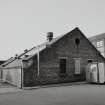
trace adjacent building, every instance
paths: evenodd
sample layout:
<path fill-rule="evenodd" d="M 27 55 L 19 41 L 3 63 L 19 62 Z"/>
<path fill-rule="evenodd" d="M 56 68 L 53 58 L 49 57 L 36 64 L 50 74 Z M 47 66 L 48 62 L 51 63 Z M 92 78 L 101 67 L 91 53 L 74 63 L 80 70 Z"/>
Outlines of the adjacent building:
<path fill-rule="evenodd" d="M 89 38 L 89 39 L 95 47 L 99 50 L 101 54 L 105 57 L 105 33 L 101 34 L 100 34 Z"/>
<path fill-rule="evenodd" d="M 2 73 L 2 80 L 5 81 L 6 81 L 21 88 L 24 87 L 40 85 L 46 84 L 61 83 L 68 82 L 81 81 L 85 81 L 86 79 L 86 66 L 91 62 L 105 62 L 105 59 L 100 53 L 87 38 L 81 31 L 79 28 L 76 28 L 71 31 L 67 33 L 56 38 L 53 38 L 53 33 L 51 32 L 50 31 L 47 35 L 47 40 L 46 42 L 42 44 L 32 48 L 29 50 L 25 50 L 23 54 L 17 55 L 16 56 L 9 59 L 4 63 L 3 63 L 1 67 Z"/>

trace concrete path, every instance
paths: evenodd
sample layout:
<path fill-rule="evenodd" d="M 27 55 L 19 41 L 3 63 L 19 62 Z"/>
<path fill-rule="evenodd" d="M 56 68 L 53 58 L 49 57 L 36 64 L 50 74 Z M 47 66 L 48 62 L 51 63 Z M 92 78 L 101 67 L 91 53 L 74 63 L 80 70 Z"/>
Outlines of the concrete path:
<path fill-rule="evenodd" d="M 71 82 L 73 83 L 68 83 L 54 84 L 46 85 L 31 87 L 25 87 L 22 89 L 20 89 L 9 84 L 5 83 L 0 83 L 0 94 L 11 93 L 20 92 L 21 91 L 35 89 L 43 88 L 56 87 L 69 86 L 73 86 L 71 85 L 75 86 L 73 85 L 79 85 L 88 84 L 85 82 Z"/>
<path fill-rule="evenodd" d="M 0 94 L 11 93 L 22 91 L 23 90 L 16 88 L 12 87 L 10 88 L 0 88 Z"/>
<path fill-rule="evenodd" d="M 55 87 L 68 86 L 73 86 L 71 85 L 75 86 L 73 85 L 79 85 L 88 84 L 88 83 L 84 81 L 85 82 L 77 82 L 65 83 L 53 84 L 51 84 L 47 85 L 49 84 L 45 85 L 37 86 L 29 87 L 25 87 L 22 89 L 28 90 L 33 89 L 44 88 Z"/>
<path fill-rule="evenodd" d="M 105 85 L 100 85 L 90 84 L 92 85 L 87 84 L 83 84 L 81 85 L 74 85 L 68 86 L 52 87 L 44 88 L 28 90 L 25 90 L 21 92 L 19 92 L 12 94 L 4 94 L 0 95 L 0 105 L 105 105 Z"/>
<path fill-rule="evenodd" d="M 7 83 L 0 83 L 0 94 L 10 93 L 22 91 L 22 89 L 20 89 Z"/>

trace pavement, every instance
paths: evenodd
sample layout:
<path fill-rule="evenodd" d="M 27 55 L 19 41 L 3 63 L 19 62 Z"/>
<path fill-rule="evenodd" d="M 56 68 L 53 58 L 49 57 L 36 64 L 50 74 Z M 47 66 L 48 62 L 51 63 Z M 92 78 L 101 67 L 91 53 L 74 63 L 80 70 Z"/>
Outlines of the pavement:
<path fill-rule="evenodd" d="M 15 88 L 0 88 L 0 94 L 4 94 L 9 93 L 19 92 L 23 90 Z"/>
<path fill-rule="evenodd" d="M 81 82 L 75 82 L 65 83 L 53 84 L 41 85 L 39 86 L 27 87 L 22 88 L 25 90 L 37 89 L 40 88 L 44 88 L 55 87 L 68 86 L 76 85 L 89 84 L 85 81 Z"/>
<path fill-rule="evenodd" d="M 11 94 L 4 94 L 0 95 L 0 105 L 105 105 L 105 85 L 88 84 L 79 84 L 77 85 L 72 85 L 62 86 L 62 85 L 58 87 L 51 87 L 43 88 L 28 90 L 24 90 L 24 91 Z"/>
<path fill-rule="evenodd" d="M 23 91 L 27 90 L 25 91 L 30 90 L 32 90 L 44 88 L 48 88 L 59 87 L 71 86 L 80 85 L 84 85 L 88 84 L 86 85 L 90 84 L 88 83 L 84 81 L 82 82 L 78 82 L 64 83 L 55 84 L 43 85 L 31 87 L 25 87 L 22 89 L 20 89 L 14 86 L 7 83 L 0 83 L 0 94 L 10 93 L 14 93 Z"/>
<path fill-rule="evenodd" d="M 54 87 L 69 86 L 76 85 L 88 84 L 85 82 L 74 82 L 70 83 L 66 83 L 56 84 L 45 85 L 30 87 L 25 87 L 22 89 L 20 89 L 14 86 L 7 83 L 0 83 L 0 94 L 13 93 L 20 92 L 25 90 L 29 90 L 43 88 L 48 88 L 51 87 L 49 88 Z"/>
<path fill-rule="evenodd" d="M 20 89 L 14 86 L 7 83 L 0 83 L 0 94 L 11 93 L 22 91 L 22 89 Z"/>

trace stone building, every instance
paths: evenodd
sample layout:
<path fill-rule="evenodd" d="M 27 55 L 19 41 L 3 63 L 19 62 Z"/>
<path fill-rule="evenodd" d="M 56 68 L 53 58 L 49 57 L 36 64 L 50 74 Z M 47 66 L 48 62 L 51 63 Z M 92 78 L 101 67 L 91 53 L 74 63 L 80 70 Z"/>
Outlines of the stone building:
<path fill-rule="evenodd" d="M 81 81 L 85 81 L 86 79 L 86 67 L 89 61 L 90 62 L 104 62 L 105 60 L 105 59 L 100 53 L 92 44 L 81 31 L 79 28 L 76 28 L 71 31 L 67 33 L 56 38 L 53 38 L 53 33 L 51 32 L 50 31 L 47 35 L 47 42 L 44 43 L 29 50 L 25 50 L 21 55 L 16 55 L 16 56 L 11 58 L 4 63 L 1 68 L 3 72 L 2 74 L 3 74 L 2 78 L 4 81 L 8 81 L 10 83 L 19 87 L 23 87 L 41 85 L 46 84 L 61 83 L 68 82 Z"/>

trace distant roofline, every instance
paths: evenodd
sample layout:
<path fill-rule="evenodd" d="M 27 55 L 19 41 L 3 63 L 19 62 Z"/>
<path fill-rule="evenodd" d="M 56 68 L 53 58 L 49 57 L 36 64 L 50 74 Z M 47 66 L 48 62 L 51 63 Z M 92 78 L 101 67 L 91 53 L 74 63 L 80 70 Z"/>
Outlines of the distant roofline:
<path fill-rule="evenodd" d="M 104 38 L 105 40 L 105 33 L 100 33 L 102 34 L 98 34 L 88 38 L 90 41 L 95 41 L 100 40 Z"/>

